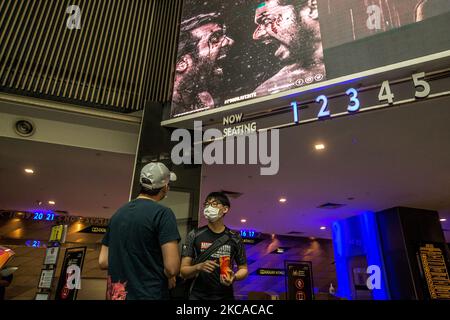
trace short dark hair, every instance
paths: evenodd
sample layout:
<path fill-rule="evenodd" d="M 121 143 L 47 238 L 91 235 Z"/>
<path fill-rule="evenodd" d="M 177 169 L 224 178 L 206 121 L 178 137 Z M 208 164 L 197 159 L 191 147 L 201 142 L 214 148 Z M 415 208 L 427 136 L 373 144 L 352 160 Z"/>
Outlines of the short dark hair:
<path fill-rule="evenodd" d="M 208 200 L 214 199 L 221 203 L 224 206 L 231 207 L 230 204 L 229 198 L 227 197 L 225 193 L 221 192 L 212 192 L 208 194 L 205 201 L 210 201 Z"/>
<path fill-rule="evenodd" d="M 159 192 L 164 188 L 150 189 L 146 188 L 142 186 L 141 185 L 140 194 L 144 194 L 150 196 L 155 196 L 159 194 Z"/>
<path fill-rule="evenodd" d="M 224 23 L 220 17 L 220 13 L 211 12 L 206 14 L 199 14 L 191 18 L 185 20 L 181 22 L 179 39 L 178 44 L 178 59 L 187 54 L 195 55 L 193 57 L 198 57 L 198 49 L 197 47 L 199 40 L 194 38 L 191 32 L 197 28 L 201 26 L 211 22 L 215 22 L 222 25 Z"/>

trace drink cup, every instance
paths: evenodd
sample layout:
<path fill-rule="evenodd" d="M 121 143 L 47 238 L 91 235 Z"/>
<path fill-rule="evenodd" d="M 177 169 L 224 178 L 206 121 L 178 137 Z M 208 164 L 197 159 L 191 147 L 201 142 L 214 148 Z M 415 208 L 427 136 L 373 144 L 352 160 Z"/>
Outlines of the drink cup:
<path fill-rule="evenodd" d="M 220 272 L 220 278 L 221 282 L 228 278 L 229 279 L 232 273 L 230 260 L 230 256 L 222 256 L 219 258 Z"/>

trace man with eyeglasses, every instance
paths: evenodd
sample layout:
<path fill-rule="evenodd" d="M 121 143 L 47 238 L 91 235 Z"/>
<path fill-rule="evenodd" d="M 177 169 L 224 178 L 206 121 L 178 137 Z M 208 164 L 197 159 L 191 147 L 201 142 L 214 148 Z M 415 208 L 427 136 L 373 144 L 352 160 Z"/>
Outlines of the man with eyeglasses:
<path fill-rule="evenodd" d="M 188 235 L 185 244 L 182 249 L 182 253 L 181 274 L 183 278 L 188 279 L 194 278 L 189 297 L 190 300 L 234 300 L 233 282 L 245 279 L 248 274 L 247 261 L 244 246 L 239 234 L 226 227 L 224 223 L 224 216 L 230 211 L 230 203 L 228 198 L 223 192 L 212 192 L 207 197 L 204 204 L 204 216 L 208 220 L 208 224 L 201 228 L 192 230 Z M 210 246 L 213 250 L 204 262 L 193 264 L 194 259 L 197 259 L 201 255 L 207 253 Z M 236 263 L 236 273 L 233 269 L 233 263 Z"/>
<path fill-rule="evenodd" d="M 219 87 L 223 76 L 223 65 L 230 47 L 235 43 L 226 33 L 226 26 L 222 21 L 219 13 L 214 13 L 200 14 L 181 23 L 177 60 L 175 70 L 174 90 L 172 100 L 172 108 L 171 112 L 172 116 L 183 114 L 204 109 L 214 108 L 217 104 L 211 92 L 212 89 Z"/>
<path fill-rule="evenodd" d="M 268 0 L 258 5 L 255 12 L 255 20 L 256 28 L 253 34 L 253 39 L 262 45 L 264 50 L 267 54 L 267 63 L 277 66 L 272 77 L 257 87 L 255 91 L 258 96 L 270 94 L 319 81 L 325 79 L 325 69 L 323 61 L 323 53 L 318 15 L 317 0 Z"/>

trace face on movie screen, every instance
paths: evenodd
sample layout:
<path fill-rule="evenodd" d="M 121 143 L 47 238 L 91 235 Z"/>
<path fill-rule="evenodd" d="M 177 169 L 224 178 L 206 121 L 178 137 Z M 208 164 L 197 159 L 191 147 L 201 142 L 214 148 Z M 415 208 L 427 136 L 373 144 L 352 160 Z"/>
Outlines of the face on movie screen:
<path fill-rule="evenodd" d="M 177 117 L 269 95 L 331 79 L 335 75 L 327 75 L 325 62 L 331 63 L 327 58 L 327 49 L 401 27 L 408 24 L 422 21 L 428 18 L 450 10 L 450 0 L 389 0 L 385 1 L 335 0 L 239 0 L 231 1 L 209 0 L 184 0 L 177 55 L 170 118 Z"/>

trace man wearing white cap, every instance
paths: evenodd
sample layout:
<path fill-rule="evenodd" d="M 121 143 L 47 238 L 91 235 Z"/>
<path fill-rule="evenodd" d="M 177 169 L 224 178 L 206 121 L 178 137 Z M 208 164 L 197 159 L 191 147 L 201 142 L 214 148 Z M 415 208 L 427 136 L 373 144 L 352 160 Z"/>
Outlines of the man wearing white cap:
<path fill-rule="evenodd" d="M 138 197 L 121 207 L 112 217 L 106 233 L 103 239 L 99 260 L 100 267 L 108 270 L 107 299 L 112 300 L 150 300 L 169 299 L 169 289 L 175 286 L 175 278 L 179 272 L 180 262 L 178 246 L 180 239 L 175 216 L 171 209 L 157 203 L 166 197 L 169 190 L 169 183 L 176 180 L 176 176 L 163 163 L 156 162 L 145 165 L 141 171 L 140 178 L 141 191 Z"/>

